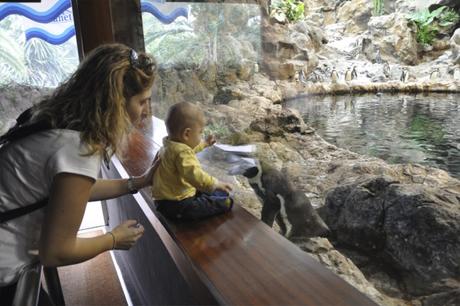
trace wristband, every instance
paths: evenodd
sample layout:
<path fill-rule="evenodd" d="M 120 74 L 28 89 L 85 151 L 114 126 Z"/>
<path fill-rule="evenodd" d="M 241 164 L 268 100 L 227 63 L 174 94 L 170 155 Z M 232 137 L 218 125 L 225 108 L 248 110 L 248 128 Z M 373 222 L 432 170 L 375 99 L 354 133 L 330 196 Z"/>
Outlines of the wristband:
<path fill-rule="evenodd" d="M 138 192 L 138 191 L 134 186 L 134 179 L 133 177 L 129 177 L 127 181 L 127 185 L 129 193 L 134 194 Z"/>
<path fill-rule="evenodd" d="M 112 243 L 113 241 L 112 246 L 112 250 L 116 249 L 115 248 L 115 241 L 116 243 L 115 237 L 113 233 L 109 231 L 110 232 L 106 232 L 112 236 Z"/>

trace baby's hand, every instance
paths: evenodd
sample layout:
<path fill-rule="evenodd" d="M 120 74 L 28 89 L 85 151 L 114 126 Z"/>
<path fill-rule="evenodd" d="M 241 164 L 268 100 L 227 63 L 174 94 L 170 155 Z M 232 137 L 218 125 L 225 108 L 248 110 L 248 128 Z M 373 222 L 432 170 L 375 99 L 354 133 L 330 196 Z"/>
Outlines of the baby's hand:
<path fill-rule="evenodd" d="M 206 138 L 205 142 L 207 146 L 211 146 L 216 143 L 216 140 L 214 135 L 208 135 Z"/>
<path fill-rule="evenodd" d="M 216 190 L 220 190 L 225 192 L 229 194 L 232 190 L 232 188 L 230 184 L 224 183 L 219 182 L 216 186 Z"/>

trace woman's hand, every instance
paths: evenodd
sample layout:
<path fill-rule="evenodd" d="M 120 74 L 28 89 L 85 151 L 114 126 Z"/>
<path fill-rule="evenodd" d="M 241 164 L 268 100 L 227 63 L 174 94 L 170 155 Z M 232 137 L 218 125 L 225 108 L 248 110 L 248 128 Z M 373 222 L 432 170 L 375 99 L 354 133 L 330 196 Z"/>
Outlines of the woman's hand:
<path fill-rule="evenodd" d="M 126 250 L 130 249 L 144 233 L 144 228 L 142 225 L 138 224 L 136 220 L 129 220 L 116 227 L 111 231 L 114 243 L 113 245 L 113 249 Z"/>
<path fill-rule="evenodd" d="M 134 178 L 135 182 L 135 185 L 136 189 L 140 189 L 149 186 L 151 186 L 153 181 L 153 177 L 155 172 L 159 166 L 161 161 L 159 154 L 158 152 L 155 156 L 151 166 L 144 174 L 138 177 Z"/>

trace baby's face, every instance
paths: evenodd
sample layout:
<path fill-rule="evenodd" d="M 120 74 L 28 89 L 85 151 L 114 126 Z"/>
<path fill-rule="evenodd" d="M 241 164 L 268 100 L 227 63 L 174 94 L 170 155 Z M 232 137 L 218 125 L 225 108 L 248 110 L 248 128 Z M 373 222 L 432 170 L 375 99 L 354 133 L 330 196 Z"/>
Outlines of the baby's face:
<path fill-rule="evenodd" d="M 186 143 L 189 147 L 194 148 L 198 145 L 199 145 L 202 139 L 202 135 L 205 124 L 204 116 L 199 116 L 195 122 L 194 122 L 190 128 L 190 133 Z"/>

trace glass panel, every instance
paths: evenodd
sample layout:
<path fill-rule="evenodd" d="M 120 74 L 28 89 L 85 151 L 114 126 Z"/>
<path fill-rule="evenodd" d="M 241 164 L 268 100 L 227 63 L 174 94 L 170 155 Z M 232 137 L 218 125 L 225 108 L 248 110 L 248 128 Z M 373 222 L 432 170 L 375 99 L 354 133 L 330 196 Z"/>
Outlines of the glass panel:
<path fill-rule="evenodd" d="M 55 87 L 71 73 L 79 64 L 71 4 L 71 0 L 43 0 L 39 3 L 0 3 L 0 10 L 0 56 L 0 85 L 15 83 L 44 87 Z"/>
<path fill-rule="evenodd" d="M 142 1 L 142 14 L 146 51 L 154 56 L 159 64 L 162 85 L 155 91 L 156 97 L 154 105 L 156 116 L 163 118 L 168 106 L 177 102 L 198 100 L 203 101 L 210 99 L 209 93 L 216 89 L 218 83 L 244 78 L 243 74 L 251 75 L 257 70 L 260 57 L 261 43 L 260 23 L 261 19 L 260 6 L 253 4 L 195 3 L 160 3 L 153 1 Z M 176 73 L 180 78 L 173 77 Z"/>

